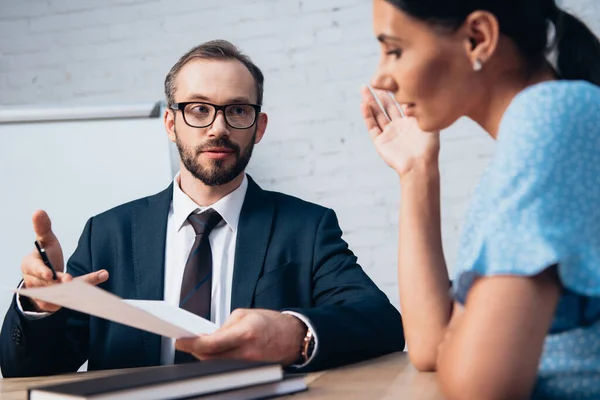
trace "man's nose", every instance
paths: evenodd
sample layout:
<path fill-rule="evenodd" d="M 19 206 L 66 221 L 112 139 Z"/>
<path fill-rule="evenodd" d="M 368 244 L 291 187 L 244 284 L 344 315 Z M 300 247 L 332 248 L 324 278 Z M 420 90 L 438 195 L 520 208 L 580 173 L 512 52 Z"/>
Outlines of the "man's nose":
<path fill-rule="evenodd" d="M 224 115 L 222 111 L 218 111 L 216 115 L 215 119 L 208 132 L 209 136 L 222 136 L 230 134 L 229 127 L 226 122 Z"/>

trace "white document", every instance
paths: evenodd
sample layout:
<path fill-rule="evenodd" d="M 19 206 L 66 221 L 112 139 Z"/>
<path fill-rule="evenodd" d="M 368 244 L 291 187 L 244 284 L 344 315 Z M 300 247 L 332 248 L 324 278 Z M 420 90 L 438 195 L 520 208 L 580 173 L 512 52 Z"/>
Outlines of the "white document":
<path fill-rule="evenodd" d="M 200 334 L 210 334 L 217 330 L 217 325 L 207 320 L 187 311 L 171 305 L 163 301 L 125 300 L 111 293 L 77 279 L 70 282 L 46 287 L 13 290 L 22 296 L 26 296 L 54 304 L 84 313 L 171 338 L 195 337 Z"/>

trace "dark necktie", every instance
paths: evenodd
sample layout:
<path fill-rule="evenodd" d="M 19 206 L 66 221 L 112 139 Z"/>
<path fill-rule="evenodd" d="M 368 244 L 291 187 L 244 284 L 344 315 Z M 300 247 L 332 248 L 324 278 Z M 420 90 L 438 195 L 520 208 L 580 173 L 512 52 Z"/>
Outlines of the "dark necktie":
<path fill-rule="evenodd" d="M 210 320 L 212 284 L 212 254 L 209 239 L 209 235 L 213 228 L 220 222 L 222 218 L 217 211 L 210 209 L 199 214 L 193 213 L 188 217 L 188 221 L 192 226 L 196 234 L 195 239 L 185 266 L 180 295 L 180 307 L 201 317 Z M 175 351 L 175 364 L 196 360 L 193 356 L 189 354 Z"/>

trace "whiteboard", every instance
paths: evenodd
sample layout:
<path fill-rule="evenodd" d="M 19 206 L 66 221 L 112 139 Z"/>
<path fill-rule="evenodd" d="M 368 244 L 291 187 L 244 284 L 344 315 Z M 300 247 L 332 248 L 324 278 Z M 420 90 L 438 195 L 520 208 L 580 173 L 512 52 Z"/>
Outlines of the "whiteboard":
<path fill-rule="evenodd" d="M 51 218 L 54 230 L 62 245 L 66 261 L 73 252 L 88 218 L 120 204 L 156 193 L 167 187 L 173 179 L 178 163 L 174 147 L 168 139 L 162 120 L 163 104 L 154 102 L 145 104 L 74 107 L 0 107 L 0 253 L 2 261 L 0 265 L 0 323 L 4 318 L 12 297 L 11 291 L 21 280 L 20 264 L 23 257 L 32 251 L 35 238 L 31 224 L 31 215 L 37 209 L 45 209 Z"/>

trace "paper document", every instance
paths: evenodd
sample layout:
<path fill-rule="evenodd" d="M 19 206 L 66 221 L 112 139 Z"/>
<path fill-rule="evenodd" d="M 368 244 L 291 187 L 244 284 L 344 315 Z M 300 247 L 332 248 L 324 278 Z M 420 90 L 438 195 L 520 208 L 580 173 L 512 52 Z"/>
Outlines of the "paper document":
<path fill-rule="evenodd" d="M 13 290 L 21 295 L 44 301 L 84 313 L 171 338 L 195 337 L 199 334 L 210 334 L 217 330 L 217 325 L 207 320 L 187 311 L 171 305 L 163 301 L 125 300 L 115 295 L 97 287 L 76 279 L 67 283 L 37 288 L 29 288 Z"/>

